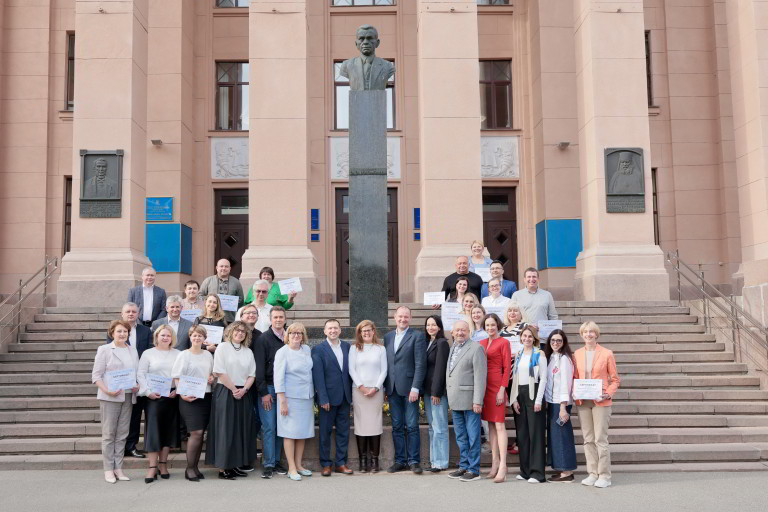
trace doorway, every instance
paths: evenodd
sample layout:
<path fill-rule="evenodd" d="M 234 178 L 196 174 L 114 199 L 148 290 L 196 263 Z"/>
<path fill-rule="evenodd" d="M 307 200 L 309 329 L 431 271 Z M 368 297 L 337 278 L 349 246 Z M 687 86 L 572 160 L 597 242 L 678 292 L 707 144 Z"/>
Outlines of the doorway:
<path fill-rule="evenodd" d="M 215 190 L 215 216 L 214 235 L 215 261 L 222 259 L 229 259 L 232 269 L 230 274 L 239 279 L 242 271 L 242 257 L 248 246 L 248 189 L 225 189 L 223 190 Z"/>
<path fill-rule="evenodd" d="M 516 218 L 516 187 L 483 187 L 482 195 L 483 207 L 483 238 L 492 259 L 502 261 L 505 279 L 515 281 L 520 286 L 518 279 L 517 255 Z"/>
<path fill-rule="evenodd" d="M 349 301 L 349 247 L 348 243 L 349 235 L 349 197 L 347 188 L 337 188 L 335 194 L 336 242 L 336 290 L 337 302 Z M 398 250 L 397 227 L 397 188 L 387 188 L 387 214 L 388 250 L 388 299 L 392 301 L 398 300 L 399 293 L 398 288 Z"/>

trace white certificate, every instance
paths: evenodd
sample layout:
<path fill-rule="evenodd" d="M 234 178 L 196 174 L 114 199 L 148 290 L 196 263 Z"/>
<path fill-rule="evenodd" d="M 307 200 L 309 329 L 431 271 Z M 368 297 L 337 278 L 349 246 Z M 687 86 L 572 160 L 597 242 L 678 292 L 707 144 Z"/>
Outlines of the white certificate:
<path fill-rule="evenodd" d="M 491 276 L 490 267 L 475 267 L 474 272 L 476 274 L 482 278 L 483 282 L 488 282 L 491 278 Z"/>
<path fill-rule="evenodd" d="M 445 301 L 445 293 L 442 291 L 438 292 L 424 292 L 424 305 L 442 305 Z"/>
<path fill-rule="evenodd" d="M 603 383 L 601 379 L 574 379 L 573 384 L 573 398 L 580 400 L 598 400 L 602 395 L 602 385 Z"/>
<path fill-rule="evenodd" d="M 105 373 L 106 384 L 109 391 L 112 392 L 119 390 L 131 389 L 136 386 L 136 371 L 134 368 L 115 370 Z"/>
<path fill-rule="evenodd" d="M 170 394 L 172 382 L 172 378 L 153 374 L 147 374 L 146 379 L 148 387 L 150 392 L 155 393 L 161 396 L 168 397 Z"/>
<path fill-rule="evenodd" d="M 207 385 L 207 379 L 189 376 L 180 376 L 177 388 L 177 395 L 194 396 L 197 398 L 204 398 Z"/>
<path fill-rule="evenodd" d="M 540 343 L 546 343 L 546 340 L 552 331 L 558 329 L 562 329 L 562 320 L 542 320 L 538 322 L 539 335 Z"/>
<path fill-rule="evenodd" d="M 189 321 L 192 322 L 201 315 L 201 309 L 185 309 L 181 311 L 180 317 Z"/>
<path fill-rule="evenodd" d="M 509 341 L 511 354 L 515 356 L 523 349 L 523 345 L 520 341 L 520 336 L 511 336 L 504 338 Z"/>
<path fill-rule="evenodd" d="M 461 309 L 461 304 L 457 303 L 444 303 L 441 310 L 441 319 L 443 323 L 443 327 L 446 332 L 452 330 L 453 324 L 458 320 L 462 320 Z"/>
<path fill-rule="evenodd" d="M 222 310 L 226 311 L 235 312 L 237 311 L 239 302 L 239 296 L 233 295 L 219 294 L 218 296 L 220 300 Z"/>
<path fill-rule="evenodd" d="M 206 329 L 207 335 L 206 342 L 209 344 L 217 345 L 221 342 L 223 334 L 224 328 L 220 326 L 202 325 Z"/>
<path fill-rule="evenodd" d="M 293 293 L 297 293 L 302 291 L 302 287 L 300 281 L 300 279 L 296 277 L 297 278 L 291 278 L 279 281 L 278 282 L 279 289 L 281 294 L 286 295 Z"/>
<path fill-rule="evenodd" d="M 486 314 L 496 314 L 503 323 L 504 321 L 504 317 L 506 309 L 506 305 L 502 306 L 489 306 L 485 307 Z M 502 327 L 504 326 L 499 326 Z"/>

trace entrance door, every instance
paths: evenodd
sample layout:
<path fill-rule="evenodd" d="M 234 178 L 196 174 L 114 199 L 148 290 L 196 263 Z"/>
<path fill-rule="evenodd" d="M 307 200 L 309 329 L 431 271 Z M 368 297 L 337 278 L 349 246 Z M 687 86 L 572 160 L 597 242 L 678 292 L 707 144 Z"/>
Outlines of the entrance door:
<path fill-rule="evenodd" d="M 232 267 L 231 274 L 239 279 L 242 269 L 242 257 L 248 246 L 248 189 L 242 189 L 215 190 L 215 222 L 214 235 L 215 261 L 222 259 L 228 259 Z"/>
<path fill-rule="evenodd" d="M 349 301 L 349 215 L 348 188 L 338 188 L 335 195 L 336 239 L 337 302 Z M 398 276 L 397 271 L 398 265 L 397 216 L 397 190 L 393 188 L 387 188 L 388 210 L 388 298 L 392 301 L 398 300 Z"/>
<path fill-rule="evenodd" d="M 520 286 L 518 281 L 516 231 L 516 210 L 515 187 L 505 188 L 483 187 L 483 229 L 484 241 L 492 259 L 503 262 L 505 279 L 515 281 Z"/>

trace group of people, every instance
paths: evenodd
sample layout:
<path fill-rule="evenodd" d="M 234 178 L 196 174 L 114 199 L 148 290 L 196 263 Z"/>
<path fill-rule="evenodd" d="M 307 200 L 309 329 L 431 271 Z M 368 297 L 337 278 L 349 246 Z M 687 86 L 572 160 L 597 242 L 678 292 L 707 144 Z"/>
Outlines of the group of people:
<path fill-rule="evenodd" d="M 600 331 L 594 322 L 585 322 L 579 330 L 585 346 L 573 353 L 564 330 L 554 330 L 541 348 L 536 322 L 558 317 L 551 294 L 538 287 L 538 270 L 525 269 L 525 289 L 516 291 L 515 283 L 504 280 L 501 262 L 488 260 L 491 278 L 486 284 L 470 268 L 475 259 L 463 256 L 456 259 L 456 273 L 446 277 L 443 289 L 447 300 L 461 302 L 467 317 L 453 322 L 449 344 L 440 315 L 429 315 L 422 330 L 411 327 L 412 313 L 406 305 L 398 307 L 394 316 L 396 327 L 380 340 L 376 326 L 368 319 L 357 324 L 353 343 L 341 341 L 341 322 L 330 318 L 324 325 L 325 341 L 309 348 L 306 327 L 297 321 L 286 327 L 286 310 L 293 305 L 294 296 L 280 296 L 272 269 L 266 267 L 245 297 L 237 279 L 229 275 L 229 261 L 218 261 L 215 274 L 198 286 L 193 280 L 185 285 L 185 298 L 158 293 L 152 268 L 142 272 L 143 285 L 132 290 L 119 318 L 110 324 L 107 341 L 97 352 L 91 380 L 97 385 L 102 415 L 102 449 L 106 482 L 129 479 L 121 470 L 124 455 L 145 457 L 136 447 L 142 412 L 146 418 L 144 446 L 149 462 L 145 483 L 168 477 L 167 460 L 170 449 L 179 447 L 183 431 L 187 437 L 185 479 L 196 482 L 204 478 L 198 467 L 206 428 L 206 463 L 219 468 L 218 478 L 231 480 L 249 475 L 257 458 L 256 437 L 262 435 L 262 478 L 271 478 L 276 471 L 298 481 L 313 474 L 302 464 L 306 441 L 315 436 L 315 413 L 318 421 L 318 452 L 323 476 L 354 473 L 347 463 L 351 411 L 360 472 L 378 473 L 384 401 L 389 403 L 395 461 L 386 471 L 422 473 L 420 446 L 420 402 L 422 398 L 429 428 L 429 472 L 448 470 L 450 449 L 448 415 L 450 408 L 459 455 L 458 468 L 447 476 L 467 482 L 479 480 L 483 421 L 486 425 L 493 461 L 486 477 L 498 482 L 506 481 L 508 444 L 505 421 L 508 405 L 513 409 L 520 460 L 520 479 L 533 483 L 545 482 L 545 464 L 558 472 L 550 481 L 571 482 L 577 463 L 570 415 L 575 401 L 583 433 L 588 475 L 581 483 L 603 488 L 610 485 L 610 458 L 607 435 L 612 397 L 620 384 L 613 353 L 597 343 Z M 603 393 L 599 400 L 572 400 L 573 379 L 602 379 Z M 111 390 L 108 373 L 128 369 L 136 370 L 135 386 Z M 206 387 L 203 397 L 176 394 L 183 378 L 203 379 Z M 245 304 L 232 316 L 222 310 L 218 294 L 237 295 Z M 503 317 L 486 312 L 478 297 L 505 307 Z M 219 344 L 208 343 L 209 326 L 225 327 Z M 159 378 L 172 381 L 170 394 L 159 394 L 153 383 Z M 200 310 L 193 322 L 180 317 L 183 309 Z M 331 456 L 332 432 L 335 427 L 335 455 Z M 279 463 L 284 449 L 288 468 Z"/>

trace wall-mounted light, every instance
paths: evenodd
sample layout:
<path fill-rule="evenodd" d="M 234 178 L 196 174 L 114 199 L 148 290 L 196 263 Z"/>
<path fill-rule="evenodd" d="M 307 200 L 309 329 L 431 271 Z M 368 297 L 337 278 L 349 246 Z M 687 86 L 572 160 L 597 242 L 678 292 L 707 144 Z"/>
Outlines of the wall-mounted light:
<path fill-rule="evenodd" d="M 160 146 L 163 145 L 163 141 L 160 139 L 151 139 L 151 141 L 152 145 L 156 146 Z"/>
<path fill-rule="evenodd" d="M 570 146 L 570 142 L 568 141 L 562 141 L 557 143 L 557 148 L 561 150 L 563 150 L 569 147 Z"/>

